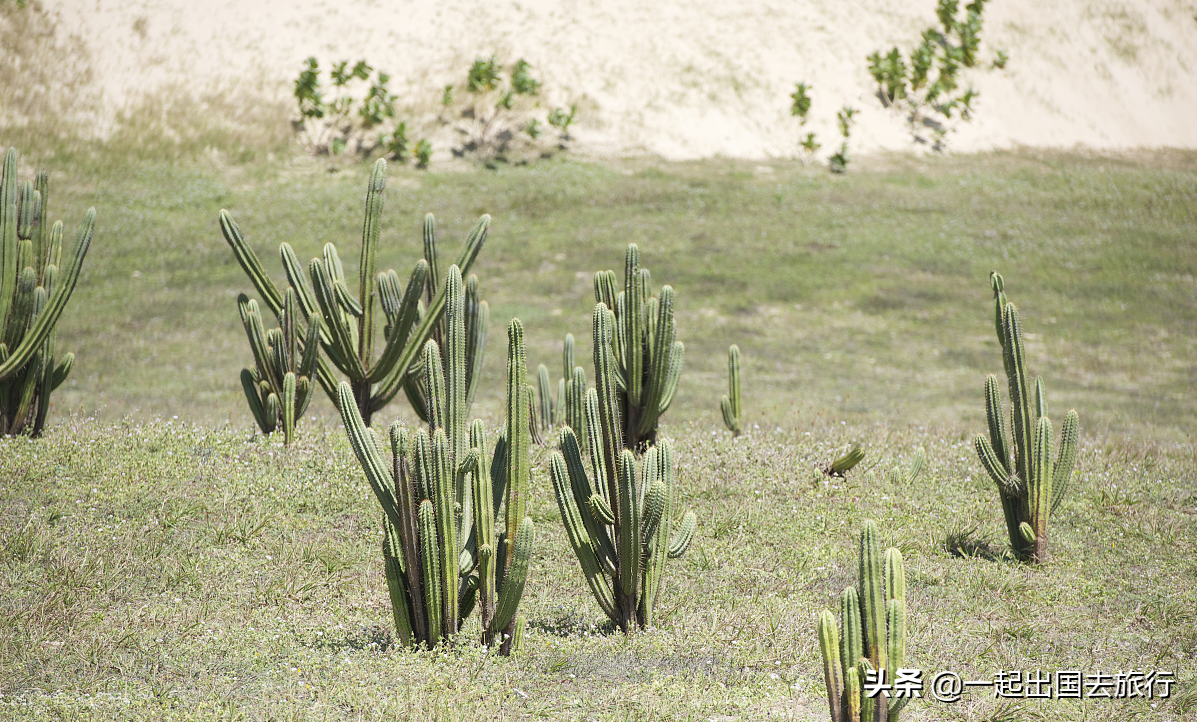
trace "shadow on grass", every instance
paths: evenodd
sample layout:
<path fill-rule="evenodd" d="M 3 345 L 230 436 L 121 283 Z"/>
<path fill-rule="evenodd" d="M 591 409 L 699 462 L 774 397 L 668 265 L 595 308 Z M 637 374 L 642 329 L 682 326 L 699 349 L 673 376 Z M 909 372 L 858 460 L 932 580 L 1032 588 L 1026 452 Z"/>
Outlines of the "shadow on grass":
<path fill-rule="evenodd" d="M 334 637 L 330 635 L 320 635 L 310 645 L 314 649 L 338 652 L 349 650 L 364 651 L 368 650 L 383 651 L 389 650 L 396 643 L 390 631 L 380 626 L 360 627 L 357 631 L 346 631 L 342 637 Z"/>
<path fill-rule="evenodd" d="M 977 525 L 963 526 L 948 532 L 941 543 L 942 548 L 950 555 L 961 558 L 977 558 L 993 562 L 1000 562 L 1005 560 L 1004 550 L 996 548 L 990 541 L 978 532 Z"/>
<path fill-rule="evenodd" d="M 527 624 L 528 628 L 545 635 L 565 638 L 576 636 L 608 636 L 619 631 L 617 625 L 609 619 L 598 624 L 588 623 L 580 614 L 566 613 L 553 620 L 529 620 Z"/>

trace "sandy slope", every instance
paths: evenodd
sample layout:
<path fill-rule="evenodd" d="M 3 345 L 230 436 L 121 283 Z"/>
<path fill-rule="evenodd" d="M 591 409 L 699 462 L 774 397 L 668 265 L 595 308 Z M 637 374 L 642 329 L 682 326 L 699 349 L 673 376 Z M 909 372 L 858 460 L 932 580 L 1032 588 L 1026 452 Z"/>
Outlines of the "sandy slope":
<path fill-rule="evenodd" d="M 460 80 L 473 57 L 497 52 L 502 59 L 528 58 L 545 84 L 548 104 L 582 102 L 580 147 L 598 153 L 653 153 L 673 159 L 722 155 L 755 158 L 795 155 L 798 131 L 787 97 L 798 79 L 814 85 L 811 129 L 829 146 L 835 141 L 834 112 L 845 103 L 861 110 L 852 143 L 855 150 L 906 149 L 912 145 L 902 119 L 879 105 L 864 61 L 868 53 L 897 44 L 906 49 L 934 19 L 934 1 L 736 0 L 581 1 L 355 0 L 45 0 L 61 29 L 80 35 L 91 49 L 93 66 L 107 108 L 115 109 L 171 81 L 246 91 L 248 79 L 261 75 L 284 98 L 303 58 L 365 59 L 391 73 L 402 97 L 425 101 L 437 97 L 443 84 Z M 986 10 L 985 55 L 1003 47 L 1011 59 L 1006 71 L 976 73 L 971 80 L 981 92 L 976 122 L 961 128 L 950 140 L 955 151 L 1018 145 L 1114 148 L 1197 145 L 1197 0 L 992 0 Z"/>

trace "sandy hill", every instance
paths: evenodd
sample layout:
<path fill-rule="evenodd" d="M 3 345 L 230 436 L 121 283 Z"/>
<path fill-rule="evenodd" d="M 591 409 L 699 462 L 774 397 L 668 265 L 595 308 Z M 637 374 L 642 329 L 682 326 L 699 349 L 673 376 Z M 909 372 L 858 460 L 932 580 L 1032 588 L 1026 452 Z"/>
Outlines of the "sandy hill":
<path fill-rule="evenodd" d="M 255 96 L 286 100 L 303 59 L 313 54 L 326 61 L 363 58 L 394 75 L 393 87 L 415 113 L 435 99 L 445 83 L 460 81 L 473 58 L 494 53 L 507 62 L 526 57 L 545 86 L 544 103 L 580 105 L 579 149 L 596 153 L 652 153 L 668 158 L 730 156 L 752 158 L 789 157 L 797 153 L 798 124 L 789 114 L 789 94 L 800 79 L 813 87 L 810 129 L 828 146 L 836 141 L 835 111 L 846 104 L 860 110 L 852 144 L 856 151 L 911 148 L 911 138 L 901 117 L 880 105 L 864 59 L 875 50 L 913 47 L 922 29 L 934 24 L 935 1 L 721 0 L 602 1 L 494 0 L 490 2 L 385 0 L 45 0 L 43 8 L 57 22 L 61 39 L 74 37 L 89 53 L 90 82 L 106 113 L 114 113 L 163 88 L 219 89 L 253 103 Z M 986 6 L 983 54 L 1005 49 L 1011 59 L 1003 71 L 974 71 L 966 79 L 980 91 L 975 120 L 950 136 L 951 149 L 963 151 L 1015 145 L 1125 148 L 1197 145 L 1197 0 L 993 0 Z"/>

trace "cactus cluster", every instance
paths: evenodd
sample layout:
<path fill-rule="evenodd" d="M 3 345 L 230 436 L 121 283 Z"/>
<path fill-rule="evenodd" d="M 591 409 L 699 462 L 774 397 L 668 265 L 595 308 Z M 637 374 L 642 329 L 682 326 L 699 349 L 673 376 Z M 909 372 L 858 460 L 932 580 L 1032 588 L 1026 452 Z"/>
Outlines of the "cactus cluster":
<path fill-rule="evenodd" d="M 258 304 L 243 294 L 238 295 L 238 307 L 256 364 L 250 369 L 241 369 L 241 380 L 244 392 L 255 419 L 264 434 L 269 434 L 282 427 L 286 446 L 293 440 L 296 423 L 308 406 L 314 390 L 313 376 L 318 362 L 320 322 L 319 317 L 313 317 L 304 336 L 300 338 L 296 295 L 289 287 L 284 294 L 283 312 L 280 317 L 280 327 L 266 331 Z"/>
<path fill-rule="evenodd" d="M 693 510 L 679 516 L 672 445 L 666 440 L 648 448 L 640 462 L 623 443 L 620 399 L 613 346 L 613 316 L 601 302 L 594 310 L 594 358 L 597 385 L 584 393 L 584 412 L 592 474 L 588 475 L 582 459 L 584 452 L 572 428 L 564 428 L 560 436 L 560 449 L 550 456 L 550 472 L 563 522 L 571 545 L 579 561 L 589 587 L 604 612 L 625 633 L 654 624 L 653 611 L 662 587 L 665 562 L 685 554 L 693 537 L 697 519 Z"/>
<path fill-rule="evenodd" d="M 486 432 L 482 420 L 466 423 L 468 385 L 464 291 L 458 266 L 452 266 L 448 273 L 444 356 L 436 340 L 427 340 L 422 355 L 429 426 L 409 432 L 397 423 L 389 428 L 392 463 L 386 464 L 381 443 L 362 419 L 351 384 L 341 382 L 338 392 L 339 407 L 352 447 L 383 510 L 385 571 L 397 634 L 404 645 L 432 647 L 450 642 L 475 606 L 480 608 L 483 644 L 499 645 L 500 654 L 509 654 L 522 638 L 523 617 L 516 613 L 528 574 L 534 531 L 533 519 L 525 514 L 530 476 L 530 394 L 524 379 L 526 370 L 522 324 L 514 318 L 508 328 L 508 348 L 506 426 L 490 458 L 486 453 Z M 496 534 L 496 526 L 501 509 L 506 512 L 504 530 Z"/>
<path fill-rule="evenodd" d="M 638 246 L 630 243 L 626 250 L 623 291 L 617 291 L 615 272 L 611 270 L 596 272 L 594 283 L 596 302 L 610 314 L 613 331 L 610 342 L 617 395 L 623 447 L 642 454 L 656 440 L 659 418 L 669 407 L 675 394 L 682 367 L 684 347 L 676 338 L 676 324 L 674 318 L 674 291 L 670 285 L 663 286 L 659 296 L 652 295 L 650 270 L 640 266 Z"/>
<path fill-rule="evenodd" d="M 555 397 L 550 394 L 549 372 L 546 366 L 542 364 L 538 367 L 537 408 L 540 428 L 546 433 L 554 426 L 568 426 L 573 429 L 583 450 L 588 448 L 585 431 L 584 410 L 584 398 L 587 387 L 585 369 L 575 364 L 575 339 L 571 333 L 567 333 L 564 339 L 562 352 L 563 374 L 558 380 Z"/>
<path fill-rule="evenodd" d="M 721 408 L 724 422 L 727 427 L 736 437 L 742 433 L 741 416 L 740 358 L 739 347 L 734 344 L 729 347 L 728 358 L 729 393 L 721 398 Z"/>
<path fill-rule="evenodd" d="M 894 722 L 911 697 L 892 695 L 885 691 L 871 697 L 864 689 L 870 673 L 874 673 L 880 691 L 893 684 L 904 664 L 906 608 L 903 557 L 897 548 L 889 548 L 881 555 L 875 523 L 867 521 L 861 534 L 859 557 L 859 587 L 846 587 L 840 598 L 840 619 L 838 623 L 833 612 L 824 608 L 818 620 L 818 636 L 823 662 L 831 722 Z"/>
<path fill-rule="evenodd" d="M 1079 435 L 1079 417 L 1075 410 L 1068 411 L 1063 424 L 1057 456 L 1052 460 L 1053 434 L 1042 377 L 1035 377 L 1033 399 L 1026 369 L 1020 318 L 1016 306 L 1007 300 L 1001 275 L 994 270 L 990 275 L 994 299 L 995 328 L 1001 345 L 1010 401 L 1010 437 L 1005 434 L 1003 404 L 996 375 L 989 374 L 985 383 L 985 402 L 989 436 L 975 435 L 974 445 L 982 464 L 997 486 L 1012 550 L 1016 558 L 1039 563 L 1047 561 L 1047 520 L 1060 504 L 1069 488 Z"/>
<path fill-rule="evenodd" d="M 377 272 L 376 252 L 380 233 L 387 164 L 381 159 L 374 164 L 367 190 L 359 272 L 359 289 L 356 296 L 349 291 L 335 244 L 325 244 L 322 257 L 311 260 L 306 274 L 290 244 L 280 244 L 280 253 L 289 285 L 293 289 L 300 314 L 308 325 L 319 319 L 318 335 L 324 354 L 315 364 L 316 379 L 335 404 L 339 397 L 330 361 L 349 381 L 360 414 L 368 425 L 373 413 L 387 405 L 401 389 L 405 392 L 418 416 L 429 421 L 428 401 L 424 395 L 425 379 L 420 354 L 426 340 L 441 340 L 446 332 L 443 315 L 447 289 L 438 278 L 436 228 L 431 213 L 424 221 L 424 258 L 416 263 L 404 289 L 395 270 Z M 223 235 L 267 307 L 281 319 L 284 312 L 284 298 L 247 243 L 230 212 L 220 210 L 220 224 Z M 467 399 L 472 399 L 484 353 L 489 312 L 486 302 L 479 300 L 477 278 L 471 275 L 466 282 L 465 316 L 466 320 Z M 486 239 L 490 217 L 484 215 L 470 233 L 455 263 L 463 275 L 469 272 Z M 383 315 L 382 352 L 375 356 L 376 301 Z"/>
<path fill-rule="evenodd" d="M 0 435 L 40 435 L 45 425 L 52 391 L 62 384 L 73 367 L 74 355 L 70 352 L 56 359 L 56 325 L 76 285 L 82 264 L 94 235 L 96 212 L 91 207 L 78 230 L 64 272 L 60 273 L 64 230 L 62 221 L 57 221 L 48 230 L 46 221 L 49 192 L 48 172 L 38 172 L 35 181 L 18 184 L 17 173 L 18 152 L 10 147 L 5 155 L 0 185 Z"/>

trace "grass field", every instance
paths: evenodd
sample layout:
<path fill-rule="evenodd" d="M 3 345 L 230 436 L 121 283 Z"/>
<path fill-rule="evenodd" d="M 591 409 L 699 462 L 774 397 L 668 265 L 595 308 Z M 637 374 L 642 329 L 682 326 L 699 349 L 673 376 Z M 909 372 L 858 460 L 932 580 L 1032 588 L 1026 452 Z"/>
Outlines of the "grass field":
<path fill-rule="evenodd" d="M 1192 719 L 1197 712 L 1197 474 L 1192 439 L 1197 381 L 1197 154 L 1174 152 L 1126 156 L 1020 151 L 977 156 L 861 158 L 844 177 L 795 163 L 555 160 L 493 171 L 391 169 L 380 259 L 404 276 L 419 255 L 419 218 L 436 213 L 449 257 L 479 213 L 493 214 L 492 234 L 475 268 L 492 309 L 491 348 L 476 410 L 495 427 L 502 398 L 503 323 L 518 314 L 528 331 L 529 361 L 559 373 L 561 338 L 573 331 L 588 362 L 592 271 L 621 266 L 625 243 L 637 242 L 655 281 L 677 289 L 679 338 L 686 343 L 686 370 L 663 432 L 677 441 L 684 505 L 699 512 L 699 534 L 688 555 L 669 567 L 661 628 L 629 639 L 611 631 L 585 587 L 558 520 L 543 450 L 537 450 L 531 509 L 539 534 L 523 610 L 530 624 L 525 654 L 506 661 L 469 644 L 450 651 L 408 653 L 394 649 L 378 549 L 377 509 L 327 398 L 317 398 L 292 450 L 255 435 L 236 375 L 250 360 L 233 299 L 251 288 L 219 233 L 217 211 L 227 207 L 278 280 L 277 245 L 286 240 L 306 259 L 331 240 L 355 274 L 367 167 L 276 155 L 250 163 L 101 156 L 51 163 L 52 215 L 74 225 L 93 204 L 101 220 L 84 275 L 60 326 L 59 346 L 79 356 L 72 378 L 58 393 L 46 439 L 0 439 L 0 718 L 24 719 L 826 719 L 815 619 L 855 577 L 855 538 L 867 518 L 906 556 L 910 618 L 907 660 L 930 676 L 942 669 L 985 680 L 1001 670 L 1172 671 L 1179 681 L 1170 700 L 1008 701 L 977 687 L 959 703 L 915 702 L 902 717 L 917 720 Z M 1076 488 L 1052 521 L 1052 563 L 1036 569 L 1007 560 L 1000 506 L 972 451 L 971 435 L 983 429 L 983 377 L 1001 370 L 987 275 L 996 267 L 1025 319 L 1030 373 L 1044 375 L 1054 419 L 1075 406 L 1082 417 Z M 719 420 L 718 399 L 726 385 L 726 347 L 734 341 L 743 351 L 747 436 L 733 441 Z M 829 480 L 816 470 L 852 440 L 864 443 L 869 456 L 846 480 Z M 911 488 L 895 488 L 886 474 L 923 445 L 930 468 Z M 397 401 L 375 420 L 413 419 Z"/>

